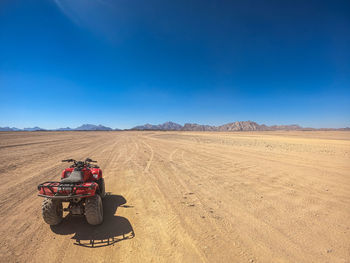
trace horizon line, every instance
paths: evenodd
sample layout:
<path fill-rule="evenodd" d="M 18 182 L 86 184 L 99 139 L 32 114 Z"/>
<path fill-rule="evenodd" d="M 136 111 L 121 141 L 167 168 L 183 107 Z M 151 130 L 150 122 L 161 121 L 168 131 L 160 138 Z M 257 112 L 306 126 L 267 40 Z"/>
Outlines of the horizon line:
<path fill-rule="evenodd" d="M 237 121 L 229 122 L 217 125 L 204 124 L 193 122 L 185 122 L 182 124 L 175 122 L 171 121 L 167 121 L 162 123 L 157 124 L 153 124 L 149 123 L 139 124 L 129 128 L 121 128 L 117 127 L 113 128 L 112 127 L 101 124 L 84 123 L 74 128 L 67 126 L 64 127 L 64 125 L 60 127 L 56 128 L 45 128 L 35 125 L 31 127 L 27 127 L 19 128 L 15 126 L 0 126 L 0 128 L 19 129 L 19 130 L 32 129 L 39 129 L 49 131 L 53 131 L 61 129 L 68 129 L 75 130 L 80 127 L 86 125 L 91 125 L 93 126 L 109 128 L 115 130 L 130 130 L 140 126 L 150 125 L 157 126 L 162 125 L 168 123 L 173 123 L 179 125 L 183 127 L 187 124 L 191 124 L 203 126 L 218 127 L 223 126 L 229 124 L 235 123 L 250 122 L 255 123 L 261 126 L 273 127 L 276 126 L 299 126 L 301 130 L 302 129 L 314 129 L 318 130 L 325 129 L 344 129 L 349 128 L 349 126 L 334 128 L 336 127 L 320 127 L 318 128 L 310 126 L 302 126 L 296 123 L 290 124 L 276 124 L 268 125 L 263 123 L 261 124 L 255 121 L 248 120 L 246 121 Z"/>

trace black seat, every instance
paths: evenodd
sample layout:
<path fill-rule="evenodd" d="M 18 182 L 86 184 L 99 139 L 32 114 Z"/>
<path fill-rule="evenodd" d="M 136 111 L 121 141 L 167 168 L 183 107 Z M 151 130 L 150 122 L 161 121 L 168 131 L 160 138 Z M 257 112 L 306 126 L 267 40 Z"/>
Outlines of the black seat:
<path fill-rule="evenodd" d="M 73 171 L 68 177 L 61 179 L 61 183 L 79 183 L 83 182 L 83 175 L 82 171 Z"/>

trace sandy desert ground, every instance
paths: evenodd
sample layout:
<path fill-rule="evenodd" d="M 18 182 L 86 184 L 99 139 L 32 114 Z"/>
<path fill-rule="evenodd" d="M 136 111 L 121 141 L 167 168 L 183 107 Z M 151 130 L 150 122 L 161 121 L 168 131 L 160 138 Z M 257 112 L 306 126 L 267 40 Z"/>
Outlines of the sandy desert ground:
<path fill-rule="evenodd" d="M 0 262 L 269 262 L 350 262 L 350 132 L 246 132 L 242 133 L 190 132 L 0 132 L 0 172 L 1 176 L 0 193 L 0 235 Z M 41 198 L 37 196 L 37 185 L 43 181 L 58 179 L 61 171 L 66 165 L 59 161 L 66 158 L 83 159 L 87 157 L 98 160 L 104 173 L 108 195 L 104 201 L 105 220 L 102 225 L 94 227 L 87 224 L 84 218 L 67 216 L 61 225 L 54 227 L 45 224 L 41 217 Z"/>

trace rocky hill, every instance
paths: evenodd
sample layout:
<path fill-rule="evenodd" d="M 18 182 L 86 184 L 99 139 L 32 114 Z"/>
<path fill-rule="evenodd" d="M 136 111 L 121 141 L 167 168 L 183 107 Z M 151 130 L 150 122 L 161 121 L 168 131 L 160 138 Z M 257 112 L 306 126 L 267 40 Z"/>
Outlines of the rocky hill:
<path fill-rule="evenodd" d="M 182 130 L 187 131 L 216 131 L 217 129 L 217 127 L 208 125 L 203 125 L 192 123 L 187 123 L 183 126 Z"/>
<path fill-rule="evenodd" d="M 276 125 L 272 126 L 268 126 L 264 124 L 261 125 L 255 122 L 251 121 L 238 121 L 236 122 L 230 123 L 219 126 L 212 126 L 206 125 L 192 124 L 186 123 L 182 129 L 182 130 L 189 131 L 262 131 L 283 130 L 299 130 L 303 129 L 303 128 L 297 125 L 284 125 L 278 126 Z"/>
<path fill-rule="evenodd" d="M 104 130 L 108 131 L 109 130 L 113 130 L 112 128 L 101 125 L 85 124 L 84 124 L 80 126 L 74 129 L 74 130 L 87 131 L 97 131 Z"/>
<path fill-rule="evenodd" d="M 182 125 L 172 122 L 165 122 L 165 123 L 157 125 L 148 124 L 137 126 L 131 129 L 134 130 L 180 130 L 184 127 Z"/>
<path fill-rule="evenodd" d="M 236 122 L 230 123 L 223 125 L 217 127 L 217 130 L 220 131 L 254 131 L 267 130 L 267 126 L 265 125 L 260 125 L 255 122 L 249 121 L 238 121 Z"/>

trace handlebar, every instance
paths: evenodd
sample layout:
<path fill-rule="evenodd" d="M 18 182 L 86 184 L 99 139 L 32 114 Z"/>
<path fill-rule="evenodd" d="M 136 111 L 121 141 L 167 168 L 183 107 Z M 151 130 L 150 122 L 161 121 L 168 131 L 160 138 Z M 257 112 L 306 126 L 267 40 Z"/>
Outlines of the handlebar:
<path fill-rule="evenodd" d="M 87 165 L 90 163 L 96 163 L 98 162 L 89 158 L 86 158 L 84 162 L 80 161 L 77 161 L 73 159 L 66 159 L 61 161 L 64 162 L 74 162 L 75 166 L 78 162 L 83 163 Z"/>
<path fill-rule="evenodd" d="M 62 162 L 76 162 L 76 160 L 72 159 L 65 159 L 67 160 L 62 160 Z"/>
<path fill-rule="evenodd" d="M 97 161 L 95 161 L 89 158 L 88 158 L 84 161 L 86 162 L 90 162 L 97 163 Z"/>

